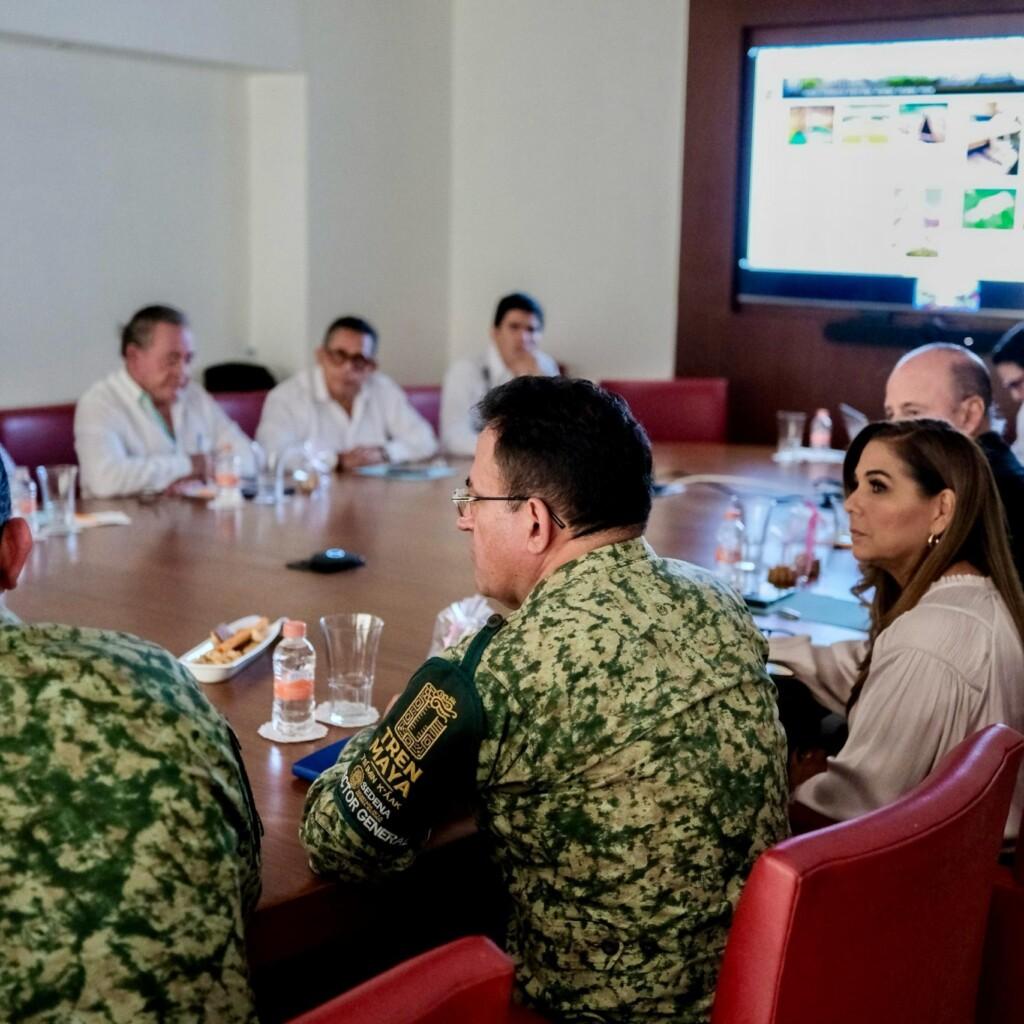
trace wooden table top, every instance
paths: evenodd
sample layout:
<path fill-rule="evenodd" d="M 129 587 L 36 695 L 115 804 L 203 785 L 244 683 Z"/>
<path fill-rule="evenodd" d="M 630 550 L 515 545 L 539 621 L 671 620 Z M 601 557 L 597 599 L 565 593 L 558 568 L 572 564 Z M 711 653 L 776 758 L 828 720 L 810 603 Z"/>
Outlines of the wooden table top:
<path fill-rule="evenodd" d="M 438 611 L 475 591 L 467 539 L 457 531 L 450 493 L 466 474 L 467 461 L 456 461 L 457 475 L 441 480 L 410 482 L 352 475 L 334 478 L 324 494 L 291 499 L 280 507 L 251 505 L 235 510 L 212 511 L 199 503 L 177 498 L 146 505 L 133 500 L 86 502 L 86 510 L 116 507 L 131 515 L 131 527 L 98 527 L 69 538 L 50 538 L 35 545 L 19 588 L 7 596 L 10 609 L 24 618 L 124 630 L 151 639 L 178 655 L 200 642 L 214 624 L 255 613 L 306 620 L 317 655 L 317 699 L 326 699 L 326 652 L 317 622 L 320 616 L 339 611 L 374 613 L 384 619 L 373 702 L 382 709 L 426 657 Z M 290 774 L 293 761 L 352 731 L 331 727 L 327 738 L 312 743 L 277 745 L 259 738 L 256 727 L 270 718 L 272 692 L 271 658 L 268 652 L 228 682 L 202 687 L 237 732 L 265 831 L 263 846 L 263 897 L 250 929 L 250 949 L 254 967 L 295 951 L 297 930 L 311 944 L 332 932 L 339 916 L 335 888 L 311 874 L 296 835 L 307 785 Z M 656 500 L 646 536 L 660 554 L 710 564 L 715 532 L 729 498 L 715 489 L 696 488 Z M 771 462 L 766 448 L 696 444 L 656 446 L 659 479 L 682 472 L 739 474 L 804 487 L 810 475 L 838 476 L 838 467 L 778 467 Z M 284 564 L 330 546 L 346 547 L 366 558 L 366 567 L 330 576 L 287 570 Z"/>

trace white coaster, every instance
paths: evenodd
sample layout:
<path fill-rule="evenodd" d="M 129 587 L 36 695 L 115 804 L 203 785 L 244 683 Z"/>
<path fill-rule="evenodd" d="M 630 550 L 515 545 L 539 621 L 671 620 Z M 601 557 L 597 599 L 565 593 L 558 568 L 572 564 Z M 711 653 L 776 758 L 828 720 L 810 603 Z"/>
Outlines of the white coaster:
<path fill-rule="evenodd" d="M 365 717 L 361 717 L 358 721 L 347 721 L 343 723 L 337 722 L 331 719 L 331 714 L 333 702 L 328 700 L 322 702 L 317 705 L 314 716 L 317 721 L 330 725 L 344 728 L 351 727 L 360 727 L 373 724 L 379 720 L 380 715 L 376 708 L 371 706 Z"/>
<path fill-rule="evenodd" d="M 300 735 L 294 735 L 284 736 L 274 729 L 272 722 L 266 722 L 257 729 L 258 733 L 262 738 L 279 743 L 290 743 L 307 742 L 320 739 L 327 735 L 327 728 L 322 725 L 314 724 Z"/>
<path fill-rule="evenodd" d="M 242 508 L 245 504 L 244 498 L 240 491 L 232 494 L 223 495 L 219 494 L 207 503 L 207 508 L 213 510 Z"/>

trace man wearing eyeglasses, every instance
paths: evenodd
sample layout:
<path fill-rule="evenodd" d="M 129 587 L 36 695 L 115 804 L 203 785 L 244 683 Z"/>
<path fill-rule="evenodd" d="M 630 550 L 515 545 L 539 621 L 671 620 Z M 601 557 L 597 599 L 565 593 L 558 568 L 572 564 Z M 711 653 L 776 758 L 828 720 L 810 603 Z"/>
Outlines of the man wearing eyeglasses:
<path fill-rule="evenodd" d="M 322 345 L 316 350 L 316 367 L 296 375 L 274 388 L 266 398 L 256 438 L 270 453 L 279 454 L 291 445 L 309 443 L 316 452 L 333 455 L 338 469 L 345 470 L 387 462 L 399 462 L 428 458 L 437 451 L 437 442 L 430 424 L 413 408 L 403 390 L 393 380 L 376 370 L 377 333 L 365 319 L 346 315 L 334 321 L 326 331 Z"/>
<path fill-rule="evenodd" d="M 141 308 L 121 331 L 122 367 L 88 389 L 76 405 L 74 428 L 82 491 L 86 496 L 111 497 L 163 491 L 206 476 L 210 453 L 228 448 L 239 456 L 246 471 L 251 465 L 250 441 L 201 386 L 190 379 L 194 345 L 188 318 L 179 310 L 162 304 Z"/>
<path fill-rule="evenodd" d="M 468 479 L 453 495 L 458 527 L 468 537 L 478 589 L 513 610 L 505 621 L 496 615 L 478 634 L 422 666 L 376 728 L 357 735 L 309 791 L 301 833 L 315 871 L 356 880 L 407 867 L 452 806 L 469 806 L 506 883 L 512 906 L 507 947 L 516 960 L 516 981 L 521 999 L 552 1020 L 706 1022 L 731 914 L 746 876 L 760 852 L 787 834 L 784 742 L 765 665 L 766 644 L 739 597 L 702 568 L 658 556 L 642 536 L 651 507 L 652 464 L 649 442 L 622 400 L 585 381 L 527 376 L 490 391 L 478 408 L 481 431 Z"/>

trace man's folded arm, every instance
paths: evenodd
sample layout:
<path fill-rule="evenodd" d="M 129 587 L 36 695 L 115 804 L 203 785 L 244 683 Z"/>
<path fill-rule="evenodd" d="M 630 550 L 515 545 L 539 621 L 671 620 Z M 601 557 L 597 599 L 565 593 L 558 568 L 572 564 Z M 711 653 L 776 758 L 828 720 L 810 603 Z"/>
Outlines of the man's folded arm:
<path fill-rule="evenodd" d="M 362 880 L 408 868 L 435 826 L 472 802 L 482 727 L 482 710 L 472 679 L 462 675 L 455 664 L 434 657 L 416 673 L 396 703 L 374 730 L 358 734 L 344 749 L 337 763 L 317 778 L 307 797 L 300 834 L 314 871 L 350 880 Z"/>

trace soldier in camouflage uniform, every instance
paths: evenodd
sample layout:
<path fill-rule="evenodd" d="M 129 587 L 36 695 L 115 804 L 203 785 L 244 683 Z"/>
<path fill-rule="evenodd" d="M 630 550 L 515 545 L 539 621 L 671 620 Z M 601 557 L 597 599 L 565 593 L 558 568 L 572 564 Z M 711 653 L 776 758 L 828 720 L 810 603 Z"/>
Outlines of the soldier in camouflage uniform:
<path fill-rule="evenodd" d="M 650 451 L 645 437 L 621 402 L 585 382 L 525 377 L 493 390 L 481 404 L 482 430 L 466 491 L 456 492 L 460 528 L 471 532 L 478 586 L 516 611 L 503 623 L 494 620 L 476 637 L 423 666 L 377 728 L 358 735 L 310 790 L 302 832 L 314 870 L 356 880 L 407 866 L 453 799 L 471 793 L 478 827 L 488 836 L 513 902 L 508 948 L 516 960 L 519 997 L 553 1019 L 571 1021 L 706 1021 L 733 907 L 756 856 L 787 833 L 784 741 L 764 665 L 766 645 L 737 596 L 700 568 L 658 557 L 640 535 L 650 509 Z"/>
<path fill-rule="evenodd" d="M 243 915 L 253 908 L 259 893 L 259 822 L 233 734 L 190 676 L 166 651 L 132 636 L 58 625 L 25 625 L 0 605 L 0 1020 L 44 1022 L 239 1022 L 255 1020 L 245 954 Z M 32 542 L 24 520 L 11 519 L 7 479 L 0 469 L 0 590 L 13 587 Z"/>

